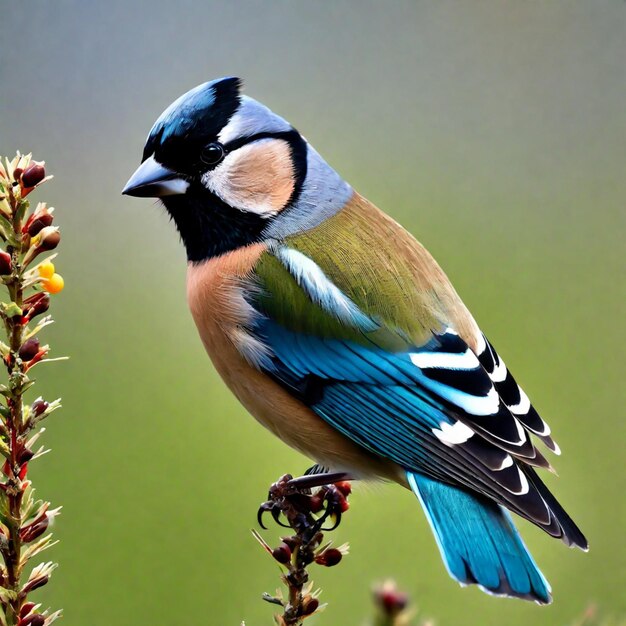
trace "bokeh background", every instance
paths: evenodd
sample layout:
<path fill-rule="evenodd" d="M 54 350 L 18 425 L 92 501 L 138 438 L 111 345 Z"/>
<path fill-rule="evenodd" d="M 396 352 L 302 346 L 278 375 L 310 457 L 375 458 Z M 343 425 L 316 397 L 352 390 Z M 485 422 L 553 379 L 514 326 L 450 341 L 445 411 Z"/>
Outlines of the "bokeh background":
<path fill-rule="evenodd" d="M 249 93 L 289 119 L 356 188 L 410 228 L 438 258 L 483 327 L 551 425 L 565 453 L 554 462 L 562 478 L 545 477 L 591 540 L 589 554 L 571 551 L 524 523 L 521 530 L 555 591 L 551 608 L 491 598 L 474 589 L 461 589 L 447 577 L 417 501 L 398 487 L 358 488 L 337 539 L 351 541 L 352 553 L 339 568 L 315 572 L 330 607 L 315 623 L 357 625 L 370 613 L 369 592 L 372 582 L 392 575 L 411 593 L 421 612 L 442 626 L 499 624 L 547 626 L 569 623 L 593 601 L 609 616 L 626 612 L 624 424 L 626 121 L 626 4 L 620 0 L 529 2 L 489 0 L 336 1 L 122 1 L 2 2 L 0 26 L 0 154 L 31 150 L 56 177 L 34 197 L 56 206 L 64 237 L 58 264 L 68 287 L 53 303 L 57 324 L 47 334 L 57 354 L 71 354 L 70 362 L 38 371 L 40 392 L 64 398 L 64 410 L 51 418 L 46 439 L 54 451 L 33 468 L 40 495 L 65 506 L 55 531 L 61 542 L 50 555 L 62 564 L 41 597 L 52 607 L 65 607 L 65 625 L 221 624 L 270 624 L 272 609 L 259 595 L 278 586 L 278 570 L 250 537 L 256 510 L 270 482 L 284 472 L 301 473 L 309 462 L 270 436 L 247 415 L 221 383 L 204 354 L 185 303 L 185 257 L 174 230 L 159 206 L 118 193 L 140 160 L 143 142 L 154 119 L 180 93 L 203 81 L 229 74 L 243 77 Z M 264 534 L 271 543 L 279 536 L 275 528 Z"/>

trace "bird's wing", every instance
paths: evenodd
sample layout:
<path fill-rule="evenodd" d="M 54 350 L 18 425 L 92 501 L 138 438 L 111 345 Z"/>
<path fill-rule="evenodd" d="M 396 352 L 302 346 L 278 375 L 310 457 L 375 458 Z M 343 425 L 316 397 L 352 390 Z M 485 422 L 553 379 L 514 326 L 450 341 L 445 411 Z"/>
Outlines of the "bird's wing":
<path fill-rule="evenodd" d="M 400 238 L 410 236 L 389 220 L 396 234 L 393 244 L 380 235 L 371 250 L 353 250 L 334 233 L 332 242 L 314 232 L 272 244 L 256 265 L 247 298 L 258 314 L 248 330 L 267 350 L 257 366 L 313 410 L 320 417 L 362 447 L 409 470 L 486 495 L 570 544 L 585 545 L 584 537 L 537 476 L 531 465 L 547 465 L 533 443 L 525 426 L 507 404 L 513 396 L 510 378 L 499 373 L 504 366 L 487 343 L 477 355 L 478 339 L 470 347 L 467 333 L 480 332 L 433 259 L 419 246 L 420 261 L 434 264 L 432 268 L 412 264 L 411 270 L 421 274 L 418 281 L 389 250 L 409 244 Z M 364 239 L 353 220 L 349 227 L 360 244 Z"/>

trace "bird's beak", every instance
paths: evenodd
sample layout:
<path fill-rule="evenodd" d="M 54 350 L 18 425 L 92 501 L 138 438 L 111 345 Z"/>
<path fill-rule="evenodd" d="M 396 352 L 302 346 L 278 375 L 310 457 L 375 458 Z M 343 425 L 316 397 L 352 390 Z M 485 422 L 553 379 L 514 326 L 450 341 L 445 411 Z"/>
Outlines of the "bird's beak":
<path fill-rule="evenodd" d="M 184 194 L 189 186 L 188 181 L 184 180 L 179 174 L 165 167 L 159 163 L 151 156 L 140 165 L 128 181 L 122 191 L 122 194 L 138 197 L 160 197 L 164 196 Z"/>

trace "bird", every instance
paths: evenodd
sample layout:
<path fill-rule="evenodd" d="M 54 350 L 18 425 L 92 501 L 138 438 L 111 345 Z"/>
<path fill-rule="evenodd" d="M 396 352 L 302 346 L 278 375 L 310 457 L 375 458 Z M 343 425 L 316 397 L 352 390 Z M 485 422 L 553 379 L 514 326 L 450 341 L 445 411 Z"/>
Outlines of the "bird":
<path fill-rule="evenodd" d="M 175 224 L 187 254 L 187 302 L 203 343 L 219 375 L 249 413 L 284 442 L 312 459 L 331 476 L 395 482 L 411 490 L 421 503 L 449 575 L 464 586 L 474 584 L 489 594 L 551 603 L 551 588 L 520 536 L 510 513 L 529 521 L 568 546 L 588 550 L 587 539 L 539 477 L 537 469 L 552 469 L 538 445 L 560 455 L 548 424 L 540 416 L 430 253 L 403 227 L 352 188 L 289 122 L 243 92 L 242 80 L 231 76 L 200 84 L 168 105 L 149 131 L 141 163 L 121 192 L 128 196 L 158 198 Z"/>

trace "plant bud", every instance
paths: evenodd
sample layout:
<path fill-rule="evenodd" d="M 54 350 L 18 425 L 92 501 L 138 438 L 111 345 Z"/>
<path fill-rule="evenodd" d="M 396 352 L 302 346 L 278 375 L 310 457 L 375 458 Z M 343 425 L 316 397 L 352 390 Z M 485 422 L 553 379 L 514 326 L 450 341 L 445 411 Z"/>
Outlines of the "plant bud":
<path fill-rule="evenodd" d="M 385 614 L 393 617 L 397 615 L 407 607 L 408 603 L 408 596 L 406 593 L 399 591 L 396 585 L 393 581 L 388 581 L 374 591 L 375 598 L 380 605 Z"/>
<path fill-rule="evenodd" d="M 29 321 L 38 315 L 47 311 L 50 304 L 50 296 L 46 293 L 40 292 L 31 296 L 24 301 L 24 308 L 23 310 L 26 321 Z"/>
<path fill-rule="evenodd" d="M 51 226 L 53 222 L 53 215 L 47 212 L 35 217 L 30 223 L 27 230 L 28 234 L 32 237 L 36 235 L 45 227 Z"/>
<path fill-rule="evenodd" d="M 58 228 L 52 226 L 48 226 L 39 231 L 39 241 L 37 245 L 38 249 L 48 251 L 55 249 L 60 242 L 61 236 Z"/>
<path fill-rule="evenodd" d="M 312 513 L 317 513 L 322 510 L 324 501 L 323 497 L 319 494 L 315 494 L 310 497 L 309 506 Z"/>
<path fill-rule="evenodd" d="M 272 551 L 272 555 L 276 561 L 282 564 L 286 564 L 291 560 L 292 552 L 290 548 L 287 544 L 283 542 Z"/>
<path fill-rule="evenodd" d="M 39 351 L 40 345 L 39 341 L 36 337 L 32 337 L 25 342 L 21 347 L 18 353 L 19 357 L 24 361 L 30 361 L 36 356 Z"/>
<path fill-rule="evenodd" d="M 38 614 L 32 614 L 18 622 L 18 626 L 44 626 L 45 622 L 45 616 L 37 613 Z"/>
<path fill-rule="evenodd" d="M 21 594 L 24 595 L 38 588 L 42 587 L 48 583 L 49 577 L 45 575 L 36 578 L 30 581 L 25 585 L 21 591 Z"/>
<path fill-rule="evenodd" d="M 292 552 L 296 547 L 298 543 L 298 541 L 296 537 L 292 536 L 286 536 L 288 537 L 283 537 L 281 538 L 283 542 L 287 545 Z"/>
<path fill-rule="evenodd" d="M 20 538 L 24 543 L 29 543 L 33 541 L 42 535 L 47 530 L 49 523 L 47 516 L 41 521 L 30 525 L 23 528 L 19 530 Z"/>
<path fill-rule="evenodd" d="M 318 609 L 319 605 L 319 600 L 311 596 L 307 596 L 303 601 L 302 606 L 302 616 L 308 616 L 314 613 Z"/>
<path fill-rule="evenodd" d="M 44 162 L 38 162 L 34 161 L 22 172 L 20 179 L 21 183 L 24 188 L 33 188 L 43 180 L 46 174 L 45 171 Z"/>
<path fill-rule="evenodd" d="M 351 484 L 349 481 L 342 481 L 335 483 L 336 488 L 341 492 L 343 496 L 347 498 L 351 493 L 352 489 Z"/>
<path fill-rule="evenodd" d="M 328 548 L 323 552 L 315 557 L 315 562 L 319 564 L 327 567 L 331 567 L 337 565 L 341 561 L 343 556 L 340 550 L 333 548 Z"/>
<path fill-rule="evenodd" d="M 35 607 L 35 603 L 31 602 L 27 602 L 22 605 L 22 606 L 20 610 L 20 617 L 23 618 L 29 614 L 34 608 Z"/>
<path fill-rule="evenodd" d="M 11 255 L 4 251 L 0 251 L 0 275 L 9 275 L 12 271 L 12 260 Z"/>
<path fill-rule="evenodd" d="M 24 447 L 17 456 L 17 462 L 20 464 L 26 463 L 32 459 L 34 455 L 33 451 L 26 447 Z"/>
<path fill-rule="evenodd" d="M 31 411 L 34 416 L 37 417 L 41 416 L 49 407 L 49 403 L 41 398 L 37 398 L 31 406 Z"/>

